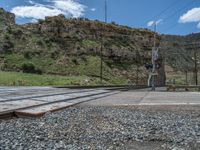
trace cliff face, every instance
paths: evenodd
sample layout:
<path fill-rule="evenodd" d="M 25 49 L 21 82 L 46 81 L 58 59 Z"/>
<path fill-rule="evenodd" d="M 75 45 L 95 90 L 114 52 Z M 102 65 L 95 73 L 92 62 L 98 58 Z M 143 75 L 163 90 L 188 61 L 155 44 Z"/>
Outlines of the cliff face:
<path fill-rule="evenodd" d="M 5 11 L 4 9 L 0 8 L 0 50 L 1 52 L 4 48 L 7 49 L 6 46 L 7 48 L 6 44 L 10 42 L 6 39 L 5 38 L 5 34 L 9 26 L 14 26 L 15 24 L 15 15 L 11 13 Z"/>
<path fill-rule="evenodd" d="M 116 26 L 111 24 L 106 24 L 99 22 L 95 21 L 75 20 L 76 19 L 71 20 L 67 20 L 62 16 L 57 16 L 55 17 L 48 17 L 43 21 L 38 24 L 31 24 L 23 26 L 26 29 L 33 33 L 39 34 L 59 42 L 59 46 L 65 49 L 72 50 L 73 54 L 78 48 L 80 53 L 84 53 L 84 51 L 96 52 L 100 52 L 101 41 L 103 41 L 104 49 L 106 49 L 104 52 L 105 57 L 111 57 L 115 60 L 120 61 L 120 59 L 134 61 L 136 56 L 135 56 L 137 51 L 140 53 L 142 57 L 146 57 L 148 58 L 151 54 L 149 50 L 153 47 L 153 33 L 149 31 L 145 30 L 134 29 Z M 74 48 L 70 49 L 73 44 Z"/>
<path fill-rule="evenodd" d="M 196 51 L 198 56 L 198 60 L 200 57 L 200 44 L 199 40 L 200 38 L 200 34 L 198 33 L 194 34 L 192 34 L 185 36 L 167 35 L 162 35 L 161 46 L 161 52 L 164 57 L 165 55 L 166 64 L 173 68 L 175 72 L 176 71 L 181 71 L 183 72 L 188 71 L 193 72 L 194 70 L 194 59 L 193 61 L 194 56 L 194 52 Z"/>
<path fill-rule="evenodd" d="M 105 80 L 109 80 L 115 77 L 119 77 L 124 78 L 134 83 L 143 84 L 147 84 L 148 73 L 145 68 L 145 64 L 151 63 L 151 50 L 153 42 L 153 32 L 142 29 L 134 29 L 111 24 L 107 24 L 97 21 L 91 21 L 83 19 L 73 19 L 67 20 L 64 16 L 60 15 L 55 17 L 48 17 L 44 20 L 40 20 L 39 23 L 33 24 L 28 24 L 19 26 L 14 24 L 14 15 L 8 13 L 10 16 L 7 23 L 7 29 L 5 30 L 0 42 L 4 46 L 0 47 L 2 52 L 1 56 L 3 59 L 1 66 L 2 70 L 21 71 L 26 63 L 31 63 L 43 73 L 47 74 L 76 75 L 99 76 L 99 70 L 101 51 L 102 50 L 104 70 L 103 69 Z M 165 81 L 165 76 L 164 69 L 161 67 L 159 71 L 158 84 L 163 85 Z M 162 56 L 158 62 L 162 67 Z M 157 35 L 157 45 L 159 45 L 160 39 Z"/>
<path fill-rule="evenodd" d="M 11 13 L 5 11 L 4 9 L 0 8 L 0 24 L 1 28 L 4 26 L 10 25 L 14 25 L 15 23 L 15 15 Z"/>

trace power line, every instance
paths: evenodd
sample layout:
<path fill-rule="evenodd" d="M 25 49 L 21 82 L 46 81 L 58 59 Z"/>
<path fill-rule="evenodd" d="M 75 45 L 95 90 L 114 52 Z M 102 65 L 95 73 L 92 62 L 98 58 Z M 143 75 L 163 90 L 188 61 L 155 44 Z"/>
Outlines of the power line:
<path fill-rule="evenodd" d="M 177 4 L 181 2 L 180 0 L 176 0 L 167 7 L 159 13 L 153 17 L 148 20 L 153 20 L 158 18 L 163 14 L 168 11 L 171 7 L 173 7 Z M 146 25 L 146 21 L 143 25 L 143 26 Z"/>
<path fill-rule="evenodd" d="M 176 11 L 174 13 L 163 19 L 163 21 L 165 21 L 172 18 L 174 16 L 178 13 L 183 10 L 189 6 L 191 6 L 195 1 L 196 3 L 196 0 L 192 0 L 192 1 L 188 3 L 185 5 L 183 6 L 185 7 L 182 7 Z"/>
<path fill-rule="evenodd" d="M 166 17 L 163 19 L 161 20 L 164 21 L 165 21 L 165 22 L 170 19 L 172 18 L 180 12 L 187 8 L 188 7 L 192 5 L 197 1 L 195 0 L 193 0 L 191 1 L 176 11 L 170 15 Z M 164 13 L 169 9 L 171 8 L 169 7 L 171 7 L 181 1 L 177 1 L 173 3 L 168 7 L 156 16 L 158 16 L 158 17 L 162 15 Z M 177 21 L 176 23 L 169 27 L 163 30 L 165 31 L 162 32 L 166 32 L 174 28 L 178 25 Z M 192 13 L 191 16 L 193 15 Z"/>
<path fill-rule="evenodd" d="M 172 18 L 174 16 L 178 13 L 178 12 L 183 10 L 189 6 L 193 5 L 194 3 L 195 1 L 196 3 L 196 0 L 192 0 L 192 2 L 188 3 L 186 3 L 188 4 L 183 6 L 185 7 L 180 8 L 180 9 L 169 16 L 162 20 L 164 20 L 165 21 Z M 177 21 L 176 23 L 169 27 L 163 30 L 165 31 L 162 32 L 167 32 L 172 29 L 176 27 L 178 25 Z M 193 15 L 194 14 L 196 13 L 191 13 L 193 14 L 189 15 L 189 17 Z"/>
<path fill-rule="evenodd" d="M 174 28 L 179 24 L 177 23 L 176 23 L 171 26 L 163 30 L 165 31 L 162 32 L 168 32 L 170 30 Z"/>

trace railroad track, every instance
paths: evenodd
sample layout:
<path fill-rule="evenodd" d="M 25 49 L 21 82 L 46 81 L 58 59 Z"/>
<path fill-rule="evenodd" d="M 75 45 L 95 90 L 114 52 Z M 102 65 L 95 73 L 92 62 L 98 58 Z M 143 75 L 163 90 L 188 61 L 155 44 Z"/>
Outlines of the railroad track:
<path fill-rule="evenodd" d="M 14 98 L 2 100 L 1 99 L 0 103 L 3 102 L 8 102 L 22 100 L 27 100 L 35 98 L 39 98 L 51 96 L 56 96 L 69 94 L 78 93 L 81 91 L 71 91 L 69 92 L 64 92 L 58 93 L 60 92 L 52 94 L 48 94 L 42 95 L 42 94 L 31 96 L 25 96 Z M 95 90 L 85 90 L 83 91 L 80 92 L 86 92 L 93 91 Z"/>
<path fill-rule="evenodd" d="M 95 89 L 102 88 L 110 90 L 114 90 L 119 89 L 123 90 L 124 88 L 124 90 L 133 89 L 133 90 L 136 89 L 148 88 L 148 86 L 146 85 L 107 85 L 101 86 L 103 85 L 99 85 L 95 86 L 57 86 L 54 88 L 62 88 L 77 89 Z"/>
<path fill-rule="evenodd" d="M 64 87 L 54 88 L 49 90 L 50 93 L 48 93 L 48 90 L 43 91 L 39 91 L 45 93 L 34 93 L 33 91 L 32 95 L 18 96 L 14 95 L 14 97 L 12 97 L 12 91 L 9 98 L 0 100 L 0 119 L 5 118 L 16 116 L 31 117 L 38 117 L 43 115 L 47 112 L 52 112 L 58 110 L 75 105 L 81 103 L 97 99 L 119 93 L 122 91 L 130 89 L 130 87 L 126 86 L 116 86 L 118 87 L 110 86 L 98 86 L 96 87 L 93 86 L 89 87 L 68 87 L 62 88 Z M 136 89 L 147 88 L 144 86 L 135 86 L 131 88 L 132 89 Z M 0 92 L 0 97 L 2 96 Z"/>

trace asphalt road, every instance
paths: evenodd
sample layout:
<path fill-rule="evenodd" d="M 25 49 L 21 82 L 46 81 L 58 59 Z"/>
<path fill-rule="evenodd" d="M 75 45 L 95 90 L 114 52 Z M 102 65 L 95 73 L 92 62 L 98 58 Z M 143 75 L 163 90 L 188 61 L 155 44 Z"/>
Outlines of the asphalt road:
<path fill-rule="evenodd" d="M 108 96 L 108 95 L 117 93 L 120 91 L 110 91 L 102 89 L 75 89 L 44 87 L 0 87 L 0 115 L 3 115 L 12 113 L 20 109 L 20 110 L 24 109 L 29 112 L 33 113 L 44 112 L 44 113 L 55 109 L 58 110 L 64 107 L 70 106 L 83 102 L 96 99 L 101 97 Z M 29 109 L 30 107 L 30 110 L 26 110 L 26 108 Z M 35 109 L 36 106 L 38 108 L 36 109 Z M 32 107 L 34 107 L 34 108 L 33 110 Z"/>
<path fill-rule="evenodd" d="M 166 88 L 158 88 L 154 93 L 149 89 L 136 90 L 124 91 L 109 91 L 105 89 L 63 89 L 48 87 L 0 87 L 0 115 L 8 112 L 12 112 L 13 110 L 22 109 L 34 106 L 39 106 L 40 104 L 39 110 L 43 110 L 43 106 L 54 102 L 57 106 L 52 105 L 48 106 L 47 110 L 57 107 L 59 108 L 64 104 L 60 102 L 68 103 L 65 105 L 74 105 L 79 103 L 83 103 L 80 105 L 107 106 L 149 106 L 147 105 L 154 106 L 159 105 L 163 106 L 170 105 L 200 105 L 200 92 L 166 92 Z M 98 96 L 92 96 L 97 95 Z"/>
<path fill-rule="evenodd" d="M 82 104 L 85 105 L 106 106 L 118 106 L 145 105 L 143 106 L 148 105 L 200 105 L 200 92 L 166 92 L 166 89 L 164 88 L 159 88 L 154 92 L 150 91 L 150 89 L 137 90 L 122 92 L 118 94 L 110 96 L 96 100 L 84 103 Z"/>

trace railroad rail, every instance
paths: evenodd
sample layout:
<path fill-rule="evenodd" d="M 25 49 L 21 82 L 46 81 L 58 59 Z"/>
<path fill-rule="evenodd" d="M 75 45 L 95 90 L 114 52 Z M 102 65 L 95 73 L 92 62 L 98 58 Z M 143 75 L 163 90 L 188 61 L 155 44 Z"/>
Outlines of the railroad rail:
<path fill-rule="evenodd" d="M 31 95 L 26 93 L 22 97 L 21 95 L 17 96 L 15 95 L 18 93 L 14 93 L 14 97 L 12 91 L 6 93 L 6 96 L 1 93 L 0 94 L 0 107 L 0 119 L 3 119 L 11 117 L 17 117 L 21 116 L 30 117 L 39 117 L 50 111 L 51 112 L 76 105 L 84 102 L 94 100 L 112 95 L 117 94 L 123 91 L 133 89 L 133 90 L 147 88 L 147 86 L 129 86 L 126 85 L 122 86 L 80 86 L 62 87 L 58 87 L 47 90 L 42 91 L 38 91 L 42 93 L 34 93 L 34 91 L 32 91 Z M 4 97 L 8 96 L 8 98 L 7 99 Z"/>
<path fill-rule="evenodd" d="M 137 89 L 148 88 L 148 86 L 146 85 L 98 85 L 94 86 L 57 86 L 54 88 L 62 88 L 77 89 L 92 89 L 105 88 L 109 90 L 124 89 L 130 90 L 134 89 L 132 90 Z"/>
<path fill-rule="evenodd" d="M 185 91 L 189 91 L 189 89 L 197 89 L 200 93 L 200 86 L 192 85 L 168 85 L 167 90 L 168 91 L 172 91 L 170 90 L 175 91 L 177 90 L 175 89 L 185 89 Z"/>

